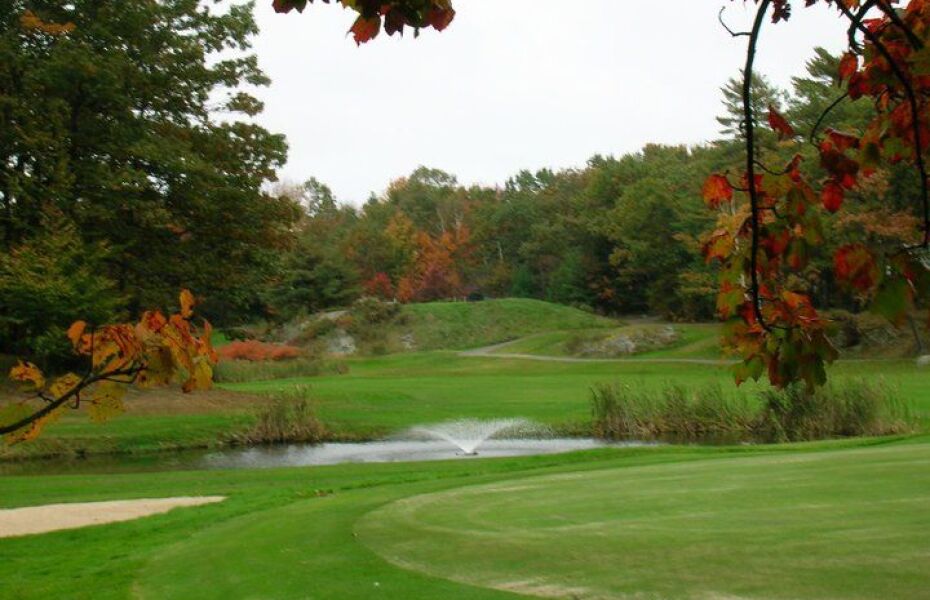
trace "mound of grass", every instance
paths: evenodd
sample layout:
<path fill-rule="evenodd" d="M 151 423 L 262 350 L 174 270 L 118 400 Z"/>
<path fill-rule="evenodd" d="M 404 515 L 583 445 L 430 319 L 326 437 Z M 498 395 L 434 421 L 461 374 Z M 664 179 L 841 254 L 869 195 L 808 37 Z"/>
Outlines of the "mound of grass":
<path fill-rule="evenodd" d="M 499 343 L 542 332 L 557 330 L 604 329 L 617 327 L 617 321 L 565 306 L 531 299 L 501 299 L 476 302 L 453 302 L 414 304 L 404 306 L 401 315 L 418 348 L 422 350 L 445 349 L 458 350 L 479 347 Z"/>

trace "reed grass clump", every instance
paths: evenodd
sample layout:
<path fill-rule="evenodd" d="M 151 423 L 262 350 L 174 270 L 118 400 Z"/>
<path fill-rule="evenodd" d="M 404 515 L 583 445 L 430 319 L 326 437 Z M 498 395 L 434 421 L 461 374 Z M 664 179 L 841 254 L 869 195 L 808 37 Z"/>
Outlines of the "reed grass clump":
<path fill-rule="evenodd" d="M 751 404 L 741 395 L 727 397 L 717 383 L 692 389 L 682 385 L 669 385 L 658 391 L 648 390 L 627 384 L 601 384 L 592 389 L 592 407 L 595 435 L 607 439 L 656 438 L 668 436 L 695 438 L 739 435 L 750 431 L 755 415 Z"/>
<path fill-rule="evenodd" d="M 914 427 L 913 412 L 908 404 L 900 399 L 894 391 L 882 381 L 856 380 L 839 383 L 833 383 L 812 393 L 799 384 L 782 390 L 766 390 L 760 393 L 761 409 L 757 428 L 762 436 L 771 441 L 802 441 L 835 437 L 874 436 L 910 432 Z"/>
<path fill-rule="evenodd" d="M 296 386 L 287 390 L 277 393 L 270 402 L 259 410 L 255 423 L 249 430 L 237 436 L 235 442 L 248 445 L 263 444 L 306 443 L 318 443 L 324 440 L 327 432 L 317 417 L 314 408 L 310 386 Z"/>
<path fill-rule="evenodd" d="M 914 429 L 915 423 L 911 409 L 883 382 L 855 380 L 828 386 L 811 393 L 802 386 L 792 386 L 783 390 L 767 389 L 754 396 L 740 392 L 725 394 L 718 383 L 692 388 L 672 383 L 657 391 L 628 384 L 600 384 L 592 389 L 591 401 L 594 435 L 607 439 L 653 439 L 658 438 L 778 441 L 799 441 L 854 436 L 872 436 L 905 433 Z"/>

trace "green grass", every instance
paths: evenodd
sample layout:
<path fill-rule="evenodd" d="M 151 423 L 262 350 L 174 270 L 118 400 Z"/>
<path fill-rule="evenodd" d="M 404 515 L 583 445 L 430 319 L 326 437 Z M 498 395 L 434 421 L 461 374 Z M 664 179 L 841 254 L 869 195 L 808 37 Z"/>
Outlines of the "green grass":
<path fill-rule="evenodd" d="M 571 428 L 590 422 L 590 387 L 597 383 L 619 381 L 657 391 L 670 382 L 693 387 L 719 382 L 726 393 L 736 391 L 728 367 L 679 363 L 556 363 L 494 358 L 462 357 L 447 353 L 423 353 L 353 361 L 350 374 L 342 376 L 286 380 L 230 385 L 229 389 L 260 393 L 266 393 L 298 384 L 310 385 L 318 399 L 318 411 L 324 423 L 334 431 L 357 432 L 386 432 L 415 424 L 459 417 L 527 417 L 553 425 Z M 901 398 L 912 403 L 921 422 L 930 425 L 930 381 L 924 372 L 908 361 L 875 363 L 840 363 L 830 371 L 838 378 L 859 377 L 884 378 L 899 390 Z M 745 384 L 745 390 L 760 389 L 760 384 Z"/>
<path fill-rule="evenodd" d="M 431 350 L 444 349 L 459 350 L 494 344 L 545 331 L 608 328 L 617 326 L 617 321 L 581 311 L 570 307 L 536 300 L 512 298 L 477 302 L 441 302 L 405 305 L 401 312 L 402 320 L 407 323 L 399 329 L 411 332 L 419 350 Z"/>
<path fill-rule="evenodd" d="M 930 498 L 930 446 L 919 445 L 792 456 L 766 456 L 553 475 L 467 487 L 405 498 L 366 515 L 356 527 L 363 541 L 391 563 L 420 573 L 473 585 L 521 592 L 583 597 L 914 598 L 925 595 L 930 577 L 923 559 L 930 548 L 927 503 Z"/>
<path fill-rule="evenodd" d="M 576 356 L 571 347 L 571 341 L 578 338 L 601 339 L 609 336 L 646 334 L 650 329 L 667 326 L 666 325 L 646 325 L 631 325 L 608 329 L 601 328 L 574 330 L 548 331 L 528 336 L 496 349 L 495 354 L 522 354 L 565 357 Z M 717 359 L 721 357 L 720 344 L 720 329 L 718 324 L 673 324 L 678 334 L 678 339 L 659 349 L 635 353 L 635 358 L 656 358 Z"/>
<path fill-rule="evenodd" d="M 316 410 L 325 427 L 338 439 L 364 439 L 386 435 L 413 425 L 457 418 L 527 417 L 577 434 L 591 432 L 590 388 L 597 383 L 624 382 L 656 392 L 671 382 L 696 387 L 718 382 L 728 394 L 735 390 L 727 366 L 655 362 L 558 363 L 482 357 L 463 357 L 451 352 L 429 352 L 350 360 L 349 374 L 222 385 L 224 389 L 265 395 L 299 385 L 310 385 L 316 402 Z M 249 427 L 254 419 L 253 401 L 247 399 L 242 405 L 221 405 L 206 414 L 123 415 L 103 425 L 92 424 L 81 414 L 52 425 L 36 445 L 23 444 L 4 451 L 9 456 L 81 452 L 148 451 L 157 449 L 214 446 L 223 438 Z M 831 376 L 841 379 L 853 377 L 882 378 L 898 390 L 898 396 L 912 405 L 921 428 L 930 428 L 930 377 L 910 361 L 890 362 L 841 362 L 831 369 Z M 746 384 L 746 390 L 758 389 L 758 384 Z"/>
<path fill-rule="evenodd" d="M 531 458 L 242 471 L 180 472 L 115 475 L 11 476 L 0 478 L 0 507 L 10 507 L 53 502 L 215 494 L 229 496 L 222 504 L 182 509 L 136 521 L 0 540 L 0 577 L 3 598 L 376 598 L 395 599 L 444 598 L 497 599 L 520 597 L 494 588 L 583 588 L 616 596 L 638 590 L 650 597 L 800 597 L 862 598 L 921 597 L 930 582 L 925 566 L 930 528 L 925 505 L 930 491 L 930 439 L 914 438 L 889 445 L 854 441 L 753 448 L 666 447 L 600 451 Z"/>

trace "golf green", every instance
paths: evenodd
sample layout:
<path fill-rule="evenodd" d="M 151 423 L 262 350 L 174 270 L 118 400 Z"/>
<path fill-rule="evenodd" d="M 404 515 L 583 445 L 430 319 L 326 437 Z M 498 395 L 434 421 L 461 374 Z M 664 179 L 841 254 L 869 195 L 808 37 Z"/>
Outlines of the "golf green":
<path fill-rule="evenodd" d="M 930 446 L 923 444 L 805 454 L 764 456 L 559 474 L 455 489 L 401 499 L 366 515 L 356 528 L 364 542 L 396 566 L 462 583 L 547 597 L 609 598 L 623 597 L 674 598 L 926 598 L 930 563 Z"/>

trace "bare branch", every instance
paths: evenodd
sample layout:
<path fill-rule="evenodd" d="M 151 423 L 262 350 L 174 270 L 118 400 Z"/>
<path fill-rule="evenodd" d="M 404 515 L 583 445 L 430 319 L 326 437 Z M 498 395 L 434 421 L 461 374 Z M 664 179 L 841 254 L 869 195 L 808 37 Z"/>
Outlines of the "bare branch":
<path fill-rule="evenodd" d="M 718 20 L 720 24 L 732 37 L 751 36 L 751 32 L 744 31 L 740 32 L 735 32 L 727 25 L 723 19 L 723 15 L 726 9 L 726 6 L 722 6 L 718 14 Z"/>
<path fill-rule="evenodd" d="M 825 119 L 839 104 L 849 96 L 849 92 L 846 92 L 829 105 L 821 114 L 810 132 L 809 139 L 810 143 L 816 145 L 815 141 L 817 132 Z"/>

